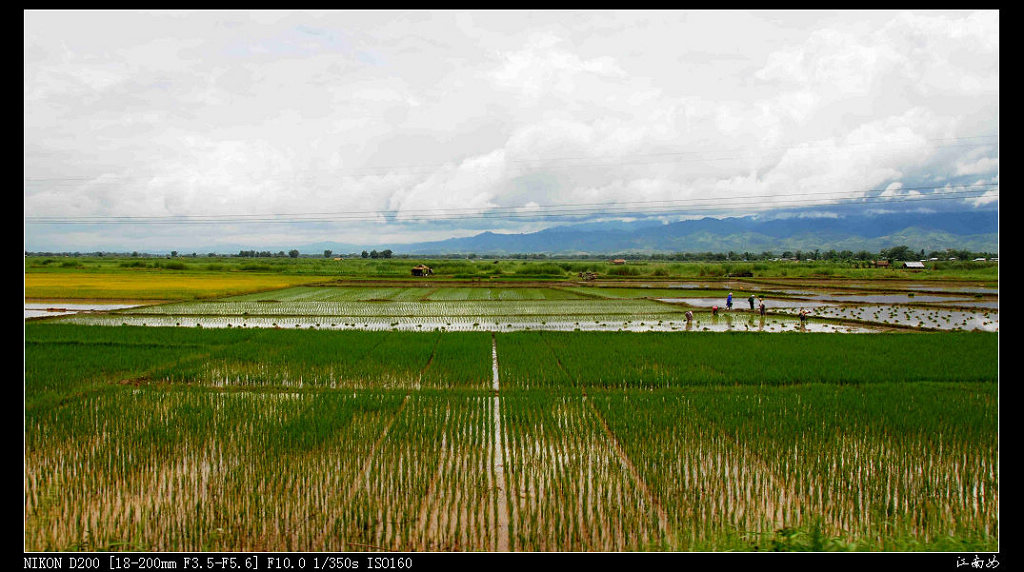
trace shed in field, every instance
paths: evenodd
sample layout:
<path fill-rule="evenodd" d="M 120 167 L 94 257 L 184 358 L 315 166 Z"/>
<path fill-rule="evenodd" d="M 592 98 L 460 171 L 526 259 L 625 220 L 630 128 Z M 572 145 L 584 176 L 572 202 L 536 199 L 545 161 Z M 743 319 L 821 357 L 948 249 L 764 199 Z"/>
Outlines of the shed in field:
<path fill-rule="evenodd" d="M 917 261 L 907 261 L 903 263 L 903 268 L 910 269 L 925 269 L 924 263 Z"/>
<path fill-rule="evenodd" d="M 627 262 L 623 259 L 615 259 L 610 262 L 613 264 L 618 265 L 622 265 L 626 263 Z"/>
<path fill-rule="evenodd" d="M 428 276 L 432 274 L 432 269 L 425 265 L 421 264 L 412 268 L 411 272 L 413 276 Z"/>
<path fill-rule="evenodd" d="M 880 268 L 888 268 L 890 265 L 889 261 L 885 260 L 878 260 L 874 261 L 874 266 Z"/>

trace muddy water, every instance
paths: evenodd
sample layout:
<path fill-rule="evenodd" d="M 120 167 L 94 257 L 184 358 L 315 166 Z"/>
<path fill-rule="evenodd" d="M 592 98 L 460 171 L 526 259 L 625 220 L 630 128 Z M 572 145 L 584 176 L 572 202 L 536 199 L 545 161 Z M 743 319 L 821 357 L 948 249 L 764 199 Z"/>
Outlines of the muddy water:
<path fill-rule="evenodd" d="M 426 315 L 392 316 L 379 315 L 345 316 L 296 315 L 287 316 L 255 315 L 222 316 L 210 315 L 141 315 L 121 314 L 117 310 L 134 306 L 124 304 L 81 304 L 76 315 L 57 315 L 68 304 L 40 303 L 32 309 L 71 323 L 102 325 L 130 325 L 213 328 L 264 328 L 386 331 L 457 331 L 506 332 L 530 330 L 659 332 L 688 331 L 704 332 L 741 331 L 780 332 L 794 331 L 858 333 L 885 331 L 895 328 L 998 331 L 998 298 L 987 293 L 983 297 L 969 292 L 985 289 L 973 284 L 888 282 L 870 287 L 867 281 L 809 280 L 792 282 L 785 285 L 732 282 L 674 282 L 628 283 L 632 287 L 676 288 L 690 296 L 657 298 L 657 308 L 643 310 L 642 314 L 618 313 L 615 307 L 598 304 L 590 314 L 586 305 L 573 307 L 576 314 L 556 315 L 517 315 L 515 305 L 508 306 L 509 315 Z M 724 296 L 704 297 L 686 291 L 695 288 L 735 289 L 733 311 L 726 311 Z M 761 287 L 768 314 L 764 319 L 750 310 L 747 298 L 753 286 Z M 689 308 L 698 309 L 693 321 L 687 322 L 683 314 Z M 797 314 L 802 310 L 810 311 L 810 318 L 801 325 Z M 720 309 L 719 315 L 713 317 L 708 310 L 716 304 Z M 446 310 L 458 314 L 464 310 L 457 305 Z M 429 306 L 430 312 L 438 312 L 437 307 Z"/>
<path fill-rule="evenodd" d="M 863 305 L 859 306 L 830 307 L 818 308 L 812 312 L 812 317 L 852 320 L 877 324 L 930 329 L 998 332 L 998 311 L 976 311 L 892 305 Z"/>
<path fill-rule="evenodd" d="M 138 317 L 125 315 L 111 316 L 72 316 L 64 319 L 69 322 L 81 324 L 208 328 L 254 328 L 383 331 L 455 331 L 506 332 L 540 330 L 555 331 L 705 332 L 746 331 L 781 332 L 788 331 L 866 333 L 877 331 L 868 324 L 861 326 L 810 321 L 802 326 L 796 316 L 769 315 L 764 319 L 748 312 L 711 316 L 710 312 L 698 312 L 692 322 L 686 322 L 682 314 L 667 314 L 623 320 L 621 316 L 576 316 L 561 320 L 538 321 L 532 318 L 506 317 L 497 322 L 463 317 L 442 321 L 414 318 L 359 319 L 358 321 L 325 323 L 316 318 L 270 318 L 248 317 L 244 322 L 234 318 L 155 316 Z"/>
<path fill-rule="evenodd" d="M 783 299 L 765 298 L 766 311 L 770 311 L 774 308 L 808 308 L 832 305 L 831 303 L 823 301 Z M 725 311 L 726 300 L 722 298 L 660 298 L 658 301 L 675 304 L 684 304 L 697 307 L 710 308 L 717 305 L 721 311 Z M 750 308 L 747 299 L 738 300 L 734 297 L 733 304 L 733 312 L 743 310 L 749 312 Z"/>
<path fill-rule="evenodd" d="M 61 302 L 32 303 L 26 302 L 24 306 L 24 318 L 27 319 L 74 314 L 86 312 L 101 312 L 138 307 L 140 304 L 87 303 L 73 302 Z"/>
<path fill-rule="evenodd" d="M 957 304 L 973 300 L 967 297 L 956 297 L 929 295 L 885 294 L 810 294 L 807 298 L 818 300 L 830 301 L 842 303 L 851 303 L 855 302 L 862 303 L 891 304 L 936 303 Z"/>

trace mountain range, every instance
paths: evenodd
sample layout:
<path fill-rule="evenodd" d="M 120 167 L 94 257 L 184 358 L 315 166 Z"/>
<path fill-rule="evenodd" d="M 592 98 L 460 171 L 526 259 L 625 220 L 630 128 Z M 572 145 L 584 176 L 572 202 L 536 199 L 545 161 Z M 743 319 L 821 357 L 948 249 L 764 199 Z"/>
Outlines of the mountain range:
<path fill-rule="evenodd" d="M 499 255 L 537 253 L 553 255 L 703 252 L 774 253 L 778 255 L 786 251 L 841 250 L 877 252 L 882 249 L 901 245 L 928 252 L 950 249 L 998 253 L 998 209 L 924 213 L 912 212 L 866 215 L 817 216 L 804 212 L 772 217 L 752 216 L 720 218 L 709 217 L 666 223 L 654 220 L 591 222 L 561 225 L 530 233 L 503 233 L 487 231 L 471 236 L 427 242 L 382 244 L 368 241 L 364 244 L 331 241 L 276 246 L 222 245 L 216 248 L 194 250 L 230 254 L 233 250 L 288 251 L 294 248 L 305 254 L 317 254 L 330 250 L 337 255 L 389 249 L 394 253 L 415 255 L 488 254 Z"/>
<path fill-rule="evenodd" d="M 399 254 L 508 254 L 517 253 L 584 254 L 697 252 L 776 252 L 803 250 L 843 250 L 876 252 L 884 248 L 905 245 L 914 250 L 941 251 L 947 248 L 998 253 L 998 210 L 936 213 L 903 213 L 866 216 L 763 218 L 756 217 L 706 218 L 661 224 L 648 221 L 632 223 L 616 222 L 557 226 L 531 233 L 509 234 L 483 232 L 474 236 L 400 245 L 354 246 L 335 243 L 310 244 L 304 252 L 316 252 L 331 248 L 335 252 L 356 252 L 366 249 L 390 249 Z"/>

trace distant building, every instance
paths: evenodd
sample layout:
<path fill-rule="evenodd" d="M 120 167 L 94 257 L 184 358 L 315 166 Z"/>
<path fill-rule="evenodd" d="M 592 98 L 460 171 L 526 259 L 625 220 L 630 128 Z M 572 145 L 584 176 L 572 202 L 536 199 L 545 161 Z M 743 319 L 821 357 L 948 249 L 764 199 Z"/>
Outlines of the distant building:
<path fill-rule="evenodd" d="M 611 261 L 611 263 L 617 265 L 621 265 L 626 263 L 626 260 L 622 259 L 615 259 Z"/>
<path fill-rule="evenodd" d="M 878 261 L 874 261 L 874 266 L 880 268 L 888 268 L 890 265 L 889 261 L 885 260 L 876 260 Z"/>
<path fill-rule="evenodd" d="M 413 276 L 430 276 L 432 273 L 432 269 L 425 265 L 421 264 L 412 268 L 411 272 Z"/>
<path fill-rule="evenodd" d="M 907 261 L 903 263 L 903 268 L 912 269 L 925 269 L 924 263 L 917 261 Z"/>

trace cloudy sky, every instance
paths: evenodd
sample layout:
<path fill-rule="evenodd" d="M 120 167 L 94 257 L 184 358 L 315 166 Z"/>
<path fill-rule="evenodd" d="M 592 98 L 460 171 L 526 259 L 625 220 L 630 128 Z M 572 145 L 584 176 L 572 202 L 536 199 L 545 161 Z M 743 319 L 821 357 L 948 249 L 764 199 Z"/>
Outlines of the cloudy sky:
<path fill-rule="evenodd" d="M 662 219 L 761 213 L 813 205 L 876 212 L 894 208 L 991 208 L 998 205 L 999 12 L 581 11 L 443 11 L 233 12 L 29 11 L 24 13 L 24 108 L 25 248 L 29 250 L 171 250 L 294 247 L 326 241 L 371 245 L 408 243 L 491 231 L 524 232 L 573 221 L 647 216 Z"/>

